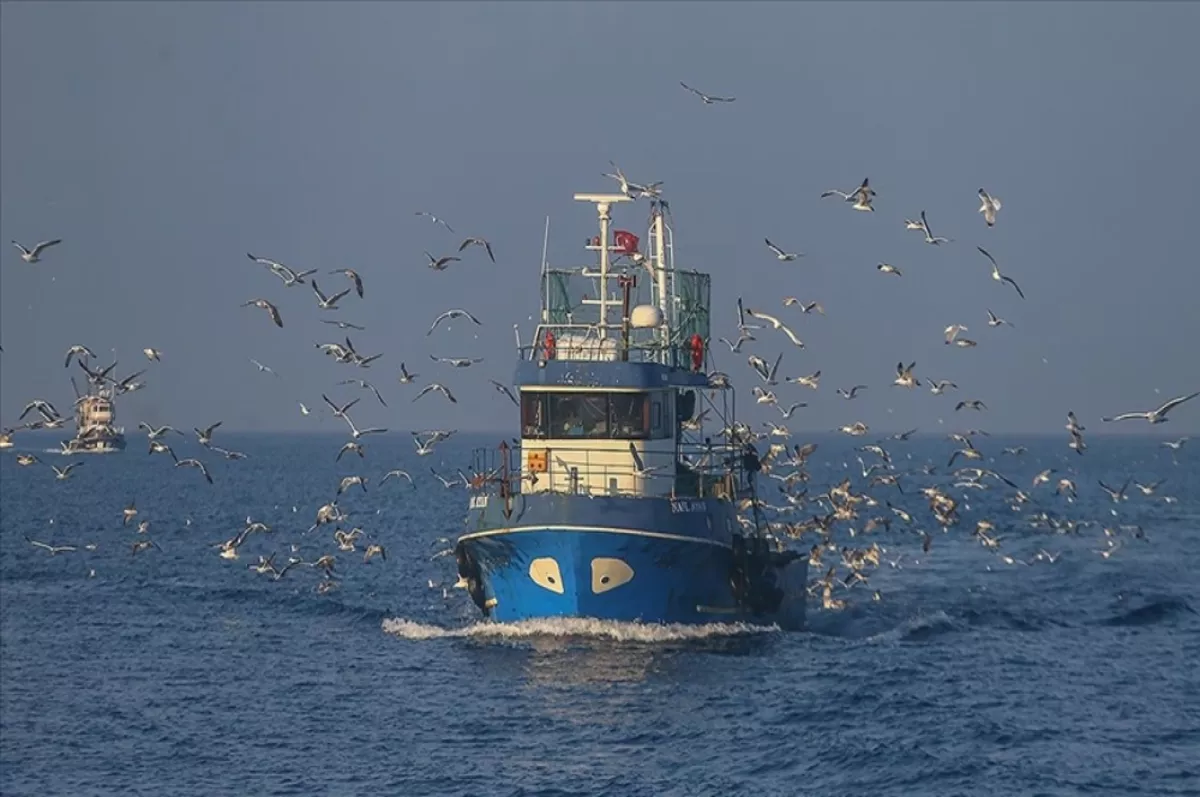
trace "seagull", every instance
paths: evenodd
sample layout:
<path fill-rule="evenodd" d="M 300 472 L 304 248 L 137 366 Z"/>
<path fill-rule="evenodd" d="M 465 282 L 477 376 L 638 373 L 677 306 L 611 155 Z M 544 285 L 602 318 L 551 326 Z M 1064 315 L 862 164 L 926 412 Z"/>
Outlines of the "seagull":
<path fill-rule="evenodd" d="M 652 468 L 646 468 L 642 459 L 632 440 L 629 444 L 629 449 L 633 459 L 634 465 L 634 475 L 644 479 L 665 466 L 660 465 Z"/>
<path fill-rule="evenodd" d="M 487 253 L 490 260 L 494 263 L 496 262 L 494 256 L 490 243 L 484 239 L 479 237 L 468 237 L 459 246 L 458 251 L 462 252 L 469 246 L 474 245 L 483 247 Z"/>
<path fill-rule="evenodd" d="M 359 298 L 363 298 L 364 294 L 362 281 L 360 276 L 354 269 L 345 268 L 343 269 L 336 269 L 329 272 L 331 274 L 342 274 L 352 281 L 355 290 Z"/>
<path fill-rule="evenodd" d="M 1176 451 L 1180 451 L 1190 438 L 1186 437 L 1182 437 L 1175 441 L 1164 441 L 1162 445 Z"/>
<path fill-rule="evenodd" d="M 949 380 L 929 380 L 930 390 L 935 395 L 941 395 L 948 388 L 958 389 L 957 384 Z"/>
<path fill-rule="evenodd" d="M 357 475 L 353 475 L 342 478 L 335 494 L 340 495 L 348 488 L 357 485 L 366 493 L 365 479 Z"/>
<path fill-rule="evenodd" d="M 359 326 L 351 323 L 338 320 L 325 319 L 321 319 L 323 324 L 324 323 L 338 326 L 341 329 L 353 329 L 359 331 L 365 331 L 365 327 Z"/>
<path fill-rule="evenodd" d="M 429 268 L 436 270 L 445 270 L 451 262 L 460 262 L 461 258 L 450 256 L 444 256 L 440 258 L 436 258 L 426 250 L 425 254 L 429 260 Z"/>
<path fill-rule="evenodd" d="M 771 324 L 772 328 L 784 332 L 794 345 L 800 348 L 804 348 L 804 344 L 789 328 L 776 318 L 770 315 L 752 310 L 747 308 L 744 313 L 754 318 L 765 321 Z"/>
<path fill-rule="evenodd" d="M 198 468 L 206 480 L 210 485 L 213 484 L 213 480 L 206 467 L 200 460 L 188 458 L 190 459 L 179 460 L 175 463 L 175 467 L 184 466 Z"/>
<path fill-rule="evenodd" d="M 318 300 L 318 308 L 324 310 L 332 310 L 337 309 L 336 304 L 340 299 L 349 294 L 352 289 L 348 288 L 340 292 L 336 293 L 331 297 L 327 297 L 322 293 L 315 280 L 311 283 Z"/>
<path fill-rule="evenodd" d="M 269 373 L 273 375 L 278 376 L 271 368 L 252 358 L 250 358 L 250 362 L 255 365 L 260 372 L 264 372 Z"/>
<path fill-rule="evenodd" d="M 25 538 L 27 542 L 36 547 L 46 550 L 50 556 L 67 552 L 73 552 L 78 549 L 72 546 L 55 546 L 34 540 L 26 536 Z"/>
<path fill-rule="evenodd" d="M 198 428 L 194 428 L 198 441 L 202 446 L 209 447 L 211 446 L 213 432 L 222 425 L 222 421 L 218 421 L 202 431 Z"/>
<path fill-rule="evenodd" d="M 925 232 L 926 230 L 925 224 L 922 221 L 907 219 L 904 222 L 906 230 L 912 230 Z"/>
<path fill-rule="evenodd" d="M 160 438 L 168 431 L 183 435 L 180 431 L 168 425 L 165 425 L 161 427 L 155 428 L 144 422 L 139 422 L 138 427 L 147 431 L 149 440 L 155 440 Z"/>
<path fill-rule="evenodd" d="M 412 401 L 414 402 L 428 393 L 432 391 L 436 391 L 441 393 L 452 403 L 457 403 L 457 400 L 447 388 L 439 383 L 432 383 L 421 390 Z"/>
<path fill-rule="evenodd" d="M 704 104 L 709 105 L 719 102 L 724 103 L 732 102 L 737 99 L 733 97 L 726 98 L 715 96 L 707 95 L 691 87 L 682 81 L 680 81 L 680 85 L 688 91 L 696 95 L 702 100 Z"/>
<path fill-rule="evenodd" d="M 782 352 L 777 357 L 773 365 L 769 368 L 764 360 L 756 355 L 750 355 L 748 359 L 748 363 L 758 374 L 766 384 L 771 385 L 777 384 L 776 378 L 778 370 L 782 357 Z"/>
<path fill-rule="evenodd" d="M 726 337 L 719 338 L 719 340 L 729 346 L 731 353 L 740 353 L 741 346 L 746 342 L 751 341 L 757 341 L 755 337 L 744 332 L 742 332 L 736 343 L 729 341 Z"/>
<path fill-rule="evenodd" d="M 322 394 L 322 398 L 331 409 L 334 418 L 344 418 L 347 411 L 360 401 L 357 397 L 340 408 L 331 401 L 326 395 Z"/>
<path fill-rule="evenodd" d="M 307 416 L 307 415 L 311 414 L 311 410 L 302 402 L 299 402 L 299 408 L 303 416 Z"/>
<path fill-rule="evenodd" d="M 915 362 L 911 363 L 906 369 L 902 361 L 897 364 L 897 376 L 893 381 L 892 385 L 911 388 L 919 387 L 921 384 L 920 380 L 914 376 L 912 372 L 915 367 Z"/>
<path fill-rule="evenodd" d="M 920 215 L 922 227 L 925 233 L 925 243 L 933 245 L 938 245 L 943 242 L 952 242 L 952 239 L 941 237 L 935 237 L 931 232 L 926 219 L 926 213 L 923 209 Z"/>
<path fill-rule="evenodd" d="M 1102 481 L 1098 481 L 1099 486 L 1107 493 L 1114 503 L 1118 503 L 1127 499 L 1125 493 L 1130 484 L 1131 480 L 1127 479 L 1120 489 L 1111 488 Z"/>
<path fill-rule="evenodd" d="M 419 374 L 412 374 L 408 372 L 405 366 L 405 362 L 400 364 L 400 374 L 397 380 L 402 384 L 407 384 L 413 382 Z"/>
<path fill-rule="evenodd" d="M 430 359 L 436 362 L 445 363 L 457 368 L 463 368 L 468 367 L 473 364 L 477 364 L 482 362 L 483 358 L 440 358 L 431 354 Z"/>
<path fill-rule="evenodd" d="M 978 411 L 987 409 L 986 405 L 980 400 L 967 400 L 963 401 L 959 401 L 954 410 L 958 411 L 967 408 L 973 409 Z"/>
<path fill-rule="evenodd" d="M 519 407 L 520 403 L 509 388 L 505 385 L 494 380 L 489 380 L 492 385 L 496 388 L 496 390 L 506 396 L 514 405 Z"/>
<path fill-rule="evenodd" d="M 32 264 L 40 261 L 40 253 L 47 248 L 61 243 L 63 239 L 55 239 L 41 242 L 34 246 L 32 250 L 26 248 L 18 242 L 13 239 L 12 244 L 20 250 L 22 259 L 26 262 Z"/>
<path fill-rule="evenodd" d="M 365 380 L 359 379 L 349 379 L 338 382 L 339 385 L 354 384 L 363 389 L 368 389 L 372 391 L 382 406 L 387 407 L 386 403 L 383 399 L 378 390 L 370 383 Z"/>
<path fill-rule="evenodd" d="M 867 386 L 861 385 L 855 385 L 848 391 L 838 388 L 837 391 L 838 395 L 848 400 L 854 399 L 857 395 L 858 391 L 863 389 L 867 389 Z"/>
<path fill-rule="evenodd" d="M 992 278 L 997 281 L 1007 282 L 1013 286 L 1022 299 L 1025 299 L 1023 292 L 1014 280 L 1008 276 L 1002 275 L 994 258 L 985 250 L 981 246 L 976 248 L 992 263 Z"/>
<path fill-rule="evenodd" d="M 431 213 L 423 211 L 416 211 L 415 215 L 427 217 L 431 219 L 435 223 L 440 224 L 453 234 L 455 232 L 447 222 Z"/>
<path fill-rule="evenodd" d="M 343 420 L 345 420 L 351 430 L 352 438 L 356 441 L 361 437 L 370 434 L 380 434 L 389 431 L 385 428 L 371 428 L 360 430 L 356 427 L 351 418 L 347 415 L 343 415 Z"/>
<path fill-rule="evenodd" d="M 264 299 L 256 299 L 244 303 L 240 306 L 244 307 L 253 305 L 268 312 L 273 322 L 278 327 L 282 328 L 283 324 L 279 311 L 275 305 Z"/>
<path fill-rule="evenodd" d="M 161 351 L 153 348 L 144 348 L 143 351 L 148 360 L 161 362 Z"/>
<path fill-rule="evenodd" d="M 997 316 L 989 309 L 986 309 L 989 317 L 988 324 L 991 327 L 997 327 L 1003 325 L 1013 326 L 1010 322 Z"/>
<path fill-rule="evenodd" d="M 763 238 L 768 248 L 774 252 L 778 260 L 782 262 L 787 262 L 795 260 L 798 257 L 802 257 L 804 253 L 787 253 L 775 245 L 769 240 L 769 239 Z"/>
<path fill-rule="evenodd" d="M 475 324 L 481 326 L 481 322 L 468 311 L 461 309 L 450 309 L 440 314 L 435 320 L 427 332 L 427 336 L 431 335 L 433 332 L 443 320 L 452 320 L 465 317 Z"/>
<path fill-rule="evenodd" d="M 872 211 L 874 210 L 871 204 L 873 198 L 877 193 L 869 187 L 869 178 L 864 178 L 864 180 L 858 188 L 851 192 L 847 193 L 836 189 L 826 191 L 821 194 L 821 198 L 825 198 L 831 196 L 839 196 L 848 202 L 853 202 L 853 209 L 863 211 Z"/>
<path fill-rule="evenodd" d="M 380 544 L 369 544 L 365 551 L 363 560 L 364 564 L 370 561 L 374 556 L 378 555 L 382 560 L 386 561 L 387 557 L 385 548 Z"/>
<path fill-rule="evenodd" d="M 406 471 L 397 469 L 390 471 L 383 476 L 379 483 L 382 485 L 384 483 L 390 478 L 394 477 L 407 479 L 414 488 L 415 484 L 410 474 Z"/>
<path fill-rule="evenodd" d="M 897 268 L 891 265 L 883 263 L 877 264 L 877 270 L 885 274 L 893 274 L 898 277 L 902 277 L 902 272 Z"/>
<path fill-rule="evenodd" d="M 82 345 L 73 345 L 67 350 L 65 362 L 65 367 L 69 367 L 73 357 L 79 356 L 80 357 L 95 358 L 95 354 L 87 347 Z"/>
<path fill-rule="evenodd" d="M 1105 422 L 1110 422 L 1131 419 L 1144 419 L 1153 425 L 1167 422 L 1169 420 L 1166 416 L 1173 408 L 1200 395 L 1200 391 L 1171 399 L 1155 410 L 1144 412 L 1127 412 L 1116 416 L 1101 418 Z"/>
<path fill-rule="evenodd" d="M 341 457 L 348 451 L 356 453 L 361 459 L 365 458 L 363 449 L 361 445 L 353 441 L 349 441 L 342 446 L 335 460 L 336 461 L 340 461 Z"/>
<path fill-rule="evenodd" d="M 785 381 L 797 384 L 814 389 L 818 389 L 821 371 L 819 370 L 810 375 L 790 378 Z"/>
<path fill-rule="evenodd" d="M 1002 205 L 999 199 L 990 195 L 985 189 L 981 188 L 978 191 L 978 195 L 981 201 L 981 205 L 978 211 L 984 215 L 985 221 L 988 227 L 994 226 L 997 212 L 1001 209 Z"/>
<path fill-rule="evenodd" d="M 71 463 L 61 469 L 56 466 L 51 465 L 52 470 L 55 472 L 57 480 L 64 480 L 68 479 L 73 469 L 84 463 L 80 462 L 74 462 L 76 463 Z"/>
<path fill-rule="evenodd" d="M 1134 481 L 1134 486 L 1143 493 L 1143 495 L 1148 496 L 1152 495 L 1161 484 L 1165 483 L 1166 479 L 1161 479 L 1163 480 L 1155 481 L 1148 485 L 1144 485 Z"/>

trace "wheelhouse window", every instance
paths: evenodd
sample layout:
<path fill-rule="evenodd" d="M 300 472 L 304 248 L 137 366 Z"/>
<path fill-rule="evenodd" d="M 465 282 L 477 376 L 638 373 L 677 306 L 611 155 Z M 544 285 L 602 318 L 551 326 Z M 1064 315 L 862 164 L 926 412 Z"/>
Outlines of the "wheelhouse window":
<path fill-rule="evenodd" d="M 521 392 L 522 432 L 525 438 L 626 439 L 645 439 L 652 436 L 652 420 L 656 419 L 656 425 L 660 430 L 664 427 L 661 400 L 652 401 L 650 393 L 548 392 Z M 656 411 L 652 416 L 652 405 Z"/>

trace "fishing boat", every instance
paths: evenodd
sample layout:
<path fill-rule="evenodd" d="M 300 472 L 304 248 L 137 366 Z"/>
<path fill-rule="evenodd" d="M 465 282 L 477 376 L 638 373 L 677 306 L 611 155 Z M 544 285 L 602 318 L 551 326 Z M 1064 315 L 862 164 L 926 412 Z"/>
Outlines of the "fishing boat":
<path fill-rule="evenodd" d="M 113 399 L 113 387 L 94 387 L 88 392 L 77 396 L 75 404 L 75 419 L 76 433 L 75 437 L 62 443 L 63 454 L 98 453 L 109 453 L 126 449 L 126 443 L 123 428 L 115 426 L 115 409 Z"/>
<path fill-rule="evenodd" d="M 474 451 L 466 528 L 455 545 L 460 581 L 485 616 L 503 622 L 562 617 L 657 623 L 751 622 L 793 628 L 803 625 L 808 558 L 786 549 L 770 536 L 758 510 L 756 477 L 761 464 L 748 429 L 734 420 L 735 392 L 726 375 L 709 372 L 710 275 L 674 267 L 673 237 L 665 201 L 651 201 L 647 253 L 640 251 L 640 238 L 630 231 L 612 228 L 611 209 L 634 200 L 625 194 L 576 194 L 573 199 L 596 206 L 600 234 L 585 241 L 597 264 L 574 268 L 549 268 L 543 255 L 540 320 L 531 342 L 517 341 L 518 361 L 515 373 L 521 432 L 519 443 Z"/>

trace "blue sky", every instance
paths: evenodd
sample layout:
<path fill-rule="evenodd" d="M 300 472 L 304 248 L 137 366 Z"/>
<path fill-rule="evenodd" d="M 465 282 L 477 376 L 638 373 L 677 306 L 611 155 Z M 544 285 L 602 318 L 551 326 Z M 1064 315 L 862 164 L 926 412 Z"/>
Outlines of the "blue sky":
<path fill-rule="evenodd" d="M 807 347 L 786 350 L 782 374 L 823 373 L 821 390 L 787 389 L 780 399 L 811 404 L 788 424 L 798 434 L 862 420 L 877 429 L 1060 431 L 1070 408 L 1094 431 L 1101 415 L 1155 406 L 1169 396 L 1200 389 L 1200 276 L 1191 227 L 1200 216 L 1194 136 L 1200 124 L 1197 4 L 551 3 L 5 3 L 0 8 L 0 221 L 4 241 L 65 240 L 31 266 L 11 246 L 0 262 L 0 422 L 10 426 L 30 398 L 71 403 L 63 353 L 73 343 L 87 344 L 125 373 L 150 365 L 147 388 L 121 403 L 122 421 L 251 429 L 337 428 L 333 418 L 301 417 L 296 405 L 360 394 L 337 380 L 366 376 L 384 393 L 388 409 L 362 394 L 360 425 L 512 430 L 516 413 L 485 381 L 513 375 L 513 323 L 531 334 L 545 215 L 552 216 L 550 261 L 581 265 L 595 215 L 571 193 L 613 189 L 601 175 L 612 158 L 635 180 L 662 180 L 674 214 L 678 265 L 713 273 L 716 334 L 732 335 L 733 300 L 784 314 Z M 386 353 L 368 372 L 334 364 L 312 345 L 339 339 L 304 288 L 289 288 L 245 257 L 247 251 L 306 269 L 356 268 L 366 284 L 366 299 L 349 296 L 339 317 L 367 327 L 352 338 L 363 353 Z M 413 213 L 425 209 L 494 244 L 497 266 L 476 249 L 441 274 L 425 269 L 423 250 L 449 254 L 461 239 Z M 917 377 L 954 380 L 961 390 L 941 396 L 889 387 L 898 360 L 917 362 Z M 850 189 L 866 175 L 878 192 L 873 215 L 818 197 L 827 188 Z M 1026 291 L 1026 302 L 993 280 L 975 245 L 985 246 Z M 456 305 L 483 319 L 481 330 L 452 323 L 425 337 L 434 316 Z M 932 248 L 902 223 L 922 210 L 950 244 Z M 429 377 L 443 380 L 461 399 L 455 408 L 435 397 L 408 401 Z M 1177 411 L 1163 432 L 1200 432 L 1200 400 Z M 996 228 L 988 230 L 976 210 L 981 186 L 1004 202 Z M 942 345 L 942 327 L 963 323 L 980 346 L 962 351 Z M 741 355 L 718 360 L 747 393 L 756 380 Z M 285 329 L 240 302 L 261 297 L 277 301 Z M 481 365 L 459 371 L 429 362 L 429 355 L 484 357 Z M 679 87 L 680 80 L 737 102 L 707 107 Z M 824 318 L 780 307 L 788 294 L 825 305 Z M 764 236 L 807 257 L 780 265 L 761 243 Z M 984 399 L 988 412 L 955 418 L 954 402 Z M 746 347 L 771 359 L 783 347 L 777 334 Z M 641 230 L 646 210 L 618 210 L 618 225 Z M 400 361 L 422 375 L 415 386 L 395 382 Z M 871 388 L 851 404 L 833 390 L 861 383 Z M 163 363 L 149 365 L 139 351 L 148 345 L 163 350 Z M 987 328 L 989 307 L 1016 327 Z M 344 287 L 344 278 L 321 273 L 325 292 Z M 754 407 L 746 420 L 779 419 L 775 411 Z M 876 272 L 879 261 L 901 268 L 899 280 Z M 249 357 L 272 366 L 280 378 L 258 373 Z"/>

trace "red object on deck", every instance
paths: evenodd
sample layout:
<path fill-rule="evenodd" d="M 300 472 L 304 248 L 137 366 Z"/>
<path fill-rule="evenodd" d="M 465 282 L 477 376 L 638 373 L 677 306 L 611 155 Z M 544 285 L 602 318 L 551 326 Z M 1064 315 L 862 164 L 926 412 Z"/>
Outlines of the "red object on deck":
<path fill-rule="evenodd" d="M 554 334 L 551 330 L 547 330 L 545 334 L 544 345 L 546 359 L 550 360 L 555 358 L 556 350 L 556 342 Z"/>
<path fill-rule="evenodd" d="M 639 237 L 630 232 L 622 230 L 614 230 L 614 240 L 615 248 L 620 254 L 631 255 L 638 252 L 638 248 L 640 241 Z"/>
<path fill-rule="evenodd" d="M 699 334 L 694 334 L 690 339 L 690 343 L 692 363 L 692 370 L 697 372 L 702 369 L 704 361 L 704 343 Z"/>

